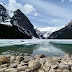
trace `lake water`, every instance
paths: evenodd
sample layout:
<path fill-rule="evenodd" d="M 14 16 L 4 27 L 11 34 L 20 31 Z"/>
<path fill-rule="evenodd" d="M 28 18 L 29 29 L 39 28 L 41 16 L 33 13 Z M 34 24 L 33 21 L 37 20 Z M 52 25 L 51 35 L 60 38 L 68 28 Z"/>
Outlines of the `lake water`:
<path fill-rule="evenodd" d="M 10 39 L 0 39 L 0 54 L 6 54 L 4 55 L 9 54 L 21 54 L 22 53 L 27 54 L 28 53 L 34 55 L 41 54 L 45 54 L 47 56 L 54 56 L 54 54 L 60 54 L 58 55 L 63 56 L 67 53 L 72 54 L 72 40 L 60 40 L 62 39 L 58 40 L 46 39 L 45 40 L 41 39 L 36 39 L 32 38 L 34 39 L 14 39 L 16 40 Z"/>

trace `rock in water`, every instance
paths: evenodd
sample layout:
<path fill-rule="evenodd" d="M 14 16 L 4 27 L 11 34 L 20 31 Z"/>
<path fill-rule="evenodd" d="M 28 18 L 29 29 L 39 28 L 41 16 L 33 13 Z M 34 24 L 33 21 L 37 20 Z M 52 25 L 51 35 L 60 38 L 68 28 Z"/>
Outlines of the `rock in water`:
<path fill-rule="evenodd" d="M 28 34 L 28 36 L 33 36 L 37 38 L 39 38 L 39 36 L 37 35 L 35 30 L 33 26 L 27 17 L 18 9 L 18 11 L 17 9 L 14 13 L 14 16 L 12 17 L 10 22 L 12 23 L 10 24 L 17 26 L 20 32 Z"/>

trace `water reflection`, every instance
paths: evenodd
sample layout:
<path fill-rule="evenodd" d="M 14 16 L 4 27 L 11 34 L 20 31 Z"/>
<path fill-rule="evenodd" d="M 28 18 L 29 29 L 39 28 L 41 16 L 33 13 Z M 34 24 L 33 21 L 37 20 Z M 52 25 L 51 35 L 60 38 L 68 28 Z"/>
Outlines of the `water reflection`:
<path fill-rule="evenodd" d="M 66 52 L 64 53 L 72 54 L 72 44 L 66 44 L 56 43 L 50 42 L 54 47 L 60 49 L 60 50 Z"/>
<path fill-rule="evenodd" d="M 47 56 L 53 56 L 55 54 L 60 54 L 60 56 L 62 56 L 66 53 L 72 54 L 72 41 L 70 40 L 65 41 L 67 40 L 40 40 L 34 39 L 32 40 L 0 40 L 0 54 L 14 54 L 27 53 L 34 55 L 39 54 L 45 54 Z"/>
<path fill-rule="evenodd" d="M 0 47 L 0 54 L 14 54 L 27 53 L 34 55 L 39 54 L 43 54 L 47 56 L 53 56 L 53 54 L 60 54 L 62 57 L 65 53 L 64 50 L 62 50 L 54 45 L 55 44 L 45 41 L 47 42 L 43 42 L 38 44 L 32 44 L 26 45 L 24 44 L 20 45 L 16 45 L 10 46 Z M 60 46 L 59 45 L 59 47 L 60 47 Z"/>

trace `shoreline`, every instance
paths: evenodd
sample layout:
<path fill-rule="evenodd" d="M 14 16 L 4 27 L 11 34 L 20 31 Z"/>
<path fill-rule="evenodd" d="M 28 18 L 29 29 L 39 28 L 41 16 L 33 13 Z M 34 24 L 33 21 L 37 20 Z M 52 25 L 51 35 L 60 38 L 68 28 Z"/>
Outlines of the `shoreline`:
<path fill-rule="evenodd" d="M 67 54 L 63 57 L 46 57 L 46 56 L 42 54 L 40 55 L 36 55 L 33 57 L 30 55 L 0 55 L 0 72 L 72 72 L 72 56 L 71 56 L 68 54 Z"/>

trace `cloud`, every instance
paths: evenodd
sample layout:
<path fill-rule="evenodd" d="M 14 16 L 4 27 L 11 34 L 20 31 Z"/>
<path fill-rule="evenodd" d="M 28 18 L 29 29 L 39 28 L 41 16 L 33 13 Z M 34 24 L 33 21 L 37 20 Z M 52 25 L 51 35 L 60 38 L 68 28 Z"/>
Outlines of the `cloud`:
<path fill-rule="evenodd" d="M 15 0 L 9 0 L 9 5 L 8 3 L 9 7 L 10 12 L 11 11 L 10 13 L 11 17 L 13 14 L 11 14 L 11 12 L 16 11 L 14 10 L 20 9 L 24 14 L 28 14 L 33 13 L 34 16 L 38 15 L 37 14 L 36 9 L 32 6 L 34 5 L 29 4 L 21 5 L 23 4 L 19 3 Z"/>
<path fill-rule="evenodd" d="M 52 18 L 51 23 L 55 23 L 62 22 L 65 20 L 57 19 L 53 19 Z"/>
<path fill-rule="evenodd" d="M 62 4 L 64 1 L 65 0 L 62 0 Z"/>
<path fill-rule="evenodd" d="M 34 7 L 32 5 L 28 4 L 26 4 L 25 6 L 24 4 L 23 10 L 24 8 L 24 13 L 27 14 L 31 13 L 32 11 L 36 11 Z"/>
<path fill-rule="evenodd" d="M 65 1 L 65 0 L 61 0 L 63 4 Z M 72 0 L 67 0 L 70 2 L 72 2 Z"/>
<path fill-rule="evenodd" d="M 69 0 L 69 2 L 72 2 L 72 0 Z"/>
<path fill-rule="evenodd" d="M 49 0 L 47 2 L 44 0 L 20 0 L 21 2 L 20 3 L 16 1 L 20 1 L 19 0 L 15 1 L 17 0 L 9 0 L 10 6 L 11 6 L 10 9 L 15 10 L 19 8 L 20 10 L 21 8 L 21 10 L 25 15 L 26 13 L 29 19 L 33 25 L 39 28 L 40 27 L 55 26 L 60 26 L 67 23 L 72 17 L 71 12 L 72 12 L 71 9 L 68 8 L 68 9 L 64 7 L 57 4 L 52 4 L 54 3 L 49 2 Z M 70 0 L 66 1 L 68 0 L 60 0 L 63 2 L 67 1 L 67 2 Z M 50 17 L 52 18 L 47 18 Z"/>
<path fill-rule="evenodd" d="M 63 4 L 65 0 L 62 0 L 62 2 Z M 69 0 L 67 1 L 72 2 L 72 0 Z"/>
<path fill-rule="evenodd" d="M 35 16 L 37 16 L 38 15 L 37 11 L 34 15 Z"/>

